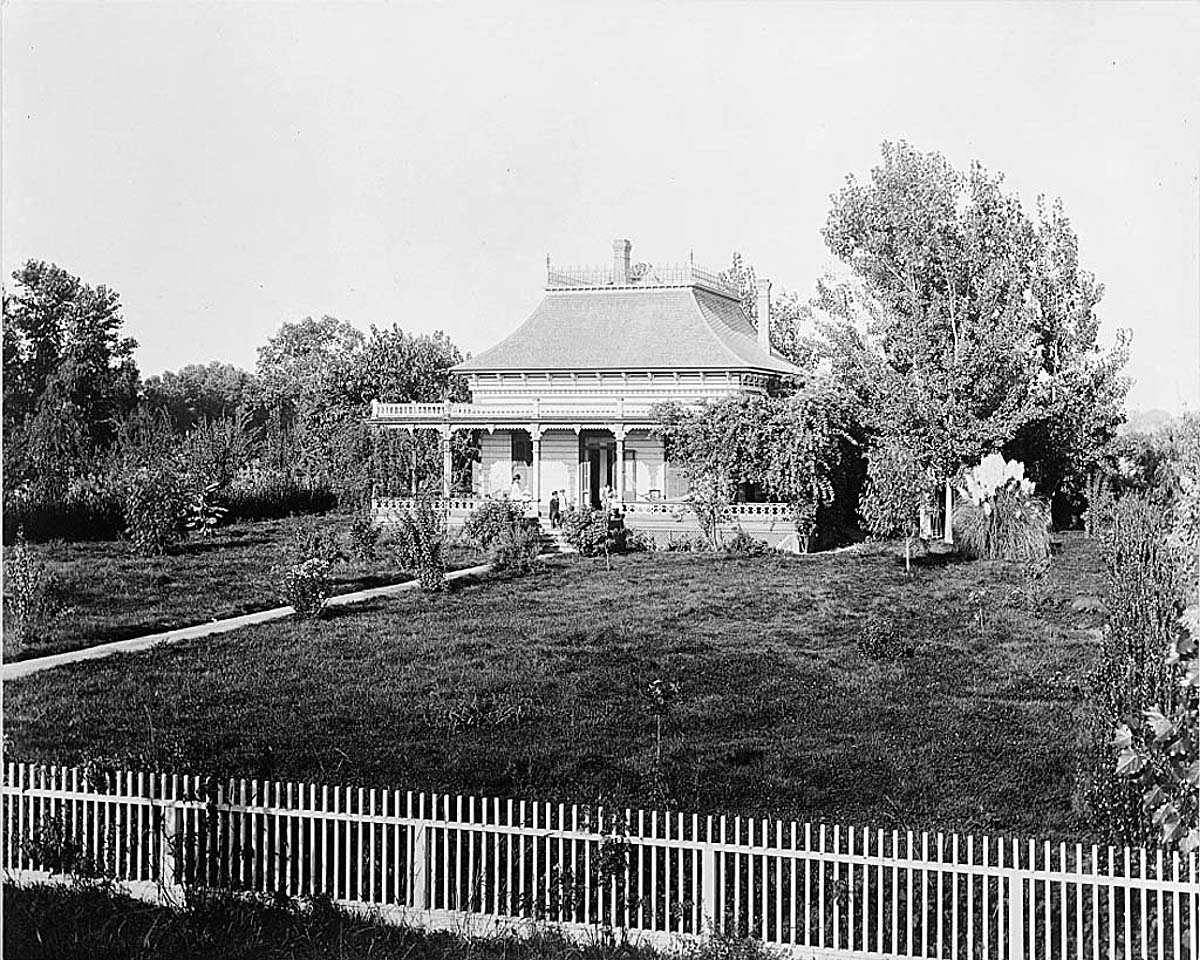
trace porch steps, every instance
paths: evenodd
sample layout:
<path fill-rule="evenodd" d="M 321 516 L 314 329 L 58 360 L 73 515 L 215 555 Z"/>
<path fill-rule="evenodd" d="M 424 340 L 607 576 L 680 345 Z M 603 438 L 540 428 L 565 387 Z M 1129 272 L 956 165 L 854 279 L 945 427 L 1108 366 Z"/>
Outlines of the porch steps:
<path fill-rule="evenodd" d="M 578 551 L 566 541 L 560 530 L 548 529 L 543 527 L 540 532 L 539 539 L 541 546 L 541 553 L 549 555 L 558 554 L 572 554 Z"/>

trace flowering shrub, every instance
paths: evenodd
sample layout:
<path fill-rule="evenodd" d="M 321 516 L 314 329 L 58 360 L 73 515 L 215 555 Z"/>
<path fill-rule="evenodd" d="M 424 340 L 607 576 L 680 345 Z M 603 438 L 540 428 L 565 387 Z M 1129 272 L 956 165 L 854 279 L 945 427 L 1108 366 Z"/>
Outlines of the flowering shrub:
<path fill-rule="evenodd" d="M 978 559 L 1000 559 L 1032 563 L 1050 556 L 1050 509 L 1047 503 L 1034 495 L 1034 484 L 1024 477 L 1024 465 L 1017 461 L 1005 461 L 1001 454 L 995 453 L 985 457 L 978 467 L 966 472 L 960 492 L 965 498 L 955 522 L 963 552 Z"/>
<path fill-rule="evenodd" d="M 284 569 L 281 587 L 281 595 L 287 604 L 293 607 L 298 617 L 308 619 L 314 619 L 319 617 L 331 592 L 328 562 L 318 557 L 311 557 Z"/>
<path fill-rule="evenodd" d="M 169 463 L 137 468 L 128 479 L 125 503 L 125 521 L 127 534 L 137 550 L 145 555 L 161 555 L 185 534 L 188 515 L 188 500 L 184 482 L 180 474 Z"/>
<path fill-rule="evenodd" d="M 507 529 L 520 522 L 524 515 L 524 503 L 504 498 L 487 500 L 469 514 L 464 524 L 463 535 L 485 550 Z"/>

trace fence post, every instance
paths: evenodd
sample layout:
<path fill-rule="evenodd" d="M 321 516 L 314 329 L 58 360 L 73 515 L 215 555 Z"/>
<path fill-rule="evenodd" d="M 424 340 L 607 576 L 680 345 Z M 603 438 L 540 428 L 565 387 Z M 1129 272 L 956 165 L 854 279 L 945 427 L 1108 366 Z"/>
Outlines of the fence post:
<path fill-rule="evenodd" d="M 1024 891 L 1024 882 L 1021 876 L 1014 871 L 1009 878 L 1008 918 L 1009 922 L 1009 933 L 1008 960 L 1025 960 L 1024 933 L 1024 927 L 1026 920 L 1023 895 Z"/>
<path fill-rule="evenodd" d="M 412 863 L 410 865 L 412 881 L 410 885 L 413 909 L 423 911 L 428 910 L 427 833 L 427 825 L 425 819 L 425 793 L 419 796 L 419 823 L 411 828 L 413 832 Z"/>
<path fill-rule="evenodd" d="M 182 901 L 182 886 L 178 877 L 178 830 L 179 810 L 176 804 L 179 793 L 178 784 L 178 775 L 172 775 L 170 782 L 170 795 L 165 797 L 167 782 L 165 775 L 160 775 L 158 809 L 161 819 L 161 856 L 159 878 L 160 899 L 169 904 Z"/>
<path fill-rule="evenodd" d="M 701 898 L 702 922 L 707 923 L 710 934 L 715 934 L 718 929 L 717 904 L 717 855 L 712 835 L 713 831 L 712 817 L 708 816 L 706 824 L 706 841 L 702 849 L 702 891 Z"/>

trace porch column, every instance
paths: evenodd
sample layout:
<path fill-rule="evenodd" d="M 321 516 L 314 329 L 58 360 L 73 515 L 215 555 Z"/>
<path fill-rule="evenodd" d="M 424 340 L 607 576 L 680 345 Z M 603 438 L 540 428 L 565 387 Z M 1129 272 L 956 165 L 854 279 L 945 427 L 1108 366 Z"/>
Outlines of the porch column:
<path fill-rule="evenodd" d="M 617 502 L 623 504 L 625 496 L 625 431 L 623 426 L 613 430 L 616 440 L 616 456 L 617 464 L 614 473 L 617 485 Z"/>
<path fill-rule="evenodd" d="M 451 495 L 452 477 L 452 429 L 448 424 L 442 430 L 443 466 L 443 497 L 448 501 Z"/>
<path fill-rule="evenodd" d="M 530 490 L 536 514 L 540 517 L 541 494 L 540 471 L 540 445 L 543 431 L 540 425 L 531 425 L 529 429 L 531 439 L 532 459 L 530 485 Z"/>

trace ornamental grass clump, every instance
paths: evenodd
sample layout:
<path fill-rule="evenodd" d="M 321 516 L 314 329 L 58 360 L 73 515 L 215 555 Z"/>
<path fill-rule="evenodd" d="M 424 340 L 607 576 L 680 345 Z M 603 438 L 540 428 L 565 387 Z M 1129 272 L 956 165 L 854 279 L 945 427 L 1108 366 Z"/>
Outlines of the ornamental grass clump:
<path fill-rule="evenodd" d="M 1024 477 L 1024 465 L 1018 461 L 1005 461 L 1001 454 L 995 453 L 985 458 L 978 466 L 966 473 L 960 492 L 964 498 L 954 519 L 961 550 L 967 555 L 979 559 L 996 559 L 1035 564 L 1050 556 L 1050 510 L 1047 501 L 1034 495 L 1034 484 Z"/>

